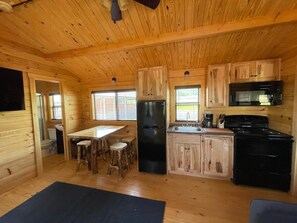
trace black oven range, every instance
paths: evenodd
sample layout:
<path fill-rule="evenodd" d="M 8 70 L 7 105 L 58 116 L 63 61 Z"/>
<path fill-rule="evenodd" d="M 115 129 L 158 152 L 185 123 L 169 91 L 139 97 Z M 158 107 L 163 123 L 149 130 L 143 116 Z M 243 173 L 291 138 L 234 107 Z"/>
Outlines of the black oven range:
<path fill-rule="evenodd" d="M 235 133 L 233 173 L 233 182 L 236 184 L 240 184 L 264 187 L 286 191 L 290 190 L 292 146 L 293 140 L 291 136 L 268 128 L 268 119 L 266 116 L 248 115 L 230 115 L 225 117 L 225 128 L 229 128 Z"/>

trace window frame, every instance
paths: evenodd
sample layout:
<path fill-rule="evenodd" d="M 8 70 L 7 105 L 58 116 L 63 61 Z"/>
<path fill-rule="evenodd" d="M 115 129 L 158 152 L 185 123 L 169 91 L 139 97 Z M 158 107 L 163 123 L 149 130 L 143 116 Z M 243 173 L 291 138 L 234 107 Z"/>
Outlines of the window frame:
<path fill-rule="evenodd" d="M 119 90 L 97 90 L 91 91 L 92 103 L 92 116 L 94 121 L 136 121 L 137 119 L 137 114 L 135 118 L 136 119 L 119 119 L 119 110 L 118 97 L 118 93 L 125 92 L 129 92 L 134 91 L 135 93 L 135 102 L 137 106 L 137 95 L 136 89 L 121 89 Z M 96 113 L 95 98 L 95 94 L 97 93 L 115 93 L 115 105 L 116 119 L 96 119 Z M 135 109 L 136 115 L 137 113 L 137 107 Z"/>
<path fill-rule="evenodd" d="M 199 122 L 199 119 L 201 111 L 201 85 L 199 84 L 197 85 L 193 85 L 175 86 L 174 89 L 174 102 L 175 118 L 175 122 L 185 122 L 188 120 L 177 120 L 177 106 L 176 90 L 181 89 L 193 88 L 197 88 L 198 90 L 198 105 L 197 103 L 198 108 L 197 121 L 192 121 L 194 120 L 187 121 L 191 123 Z"/>
<path fill-rule="evenodd" d="M 62 108 L 62 97 L 60 93 L 49 93 L 50 107 L 51 120 L 61 120 L 63 119 Z M 61 104 L 60 106 L 56 106 L 54 102 L 54 97 L 55 95 L 59 95 L 60 96 Z M 55 111 L 56 108 L 60 108 L 61 110 L 61 118 L 56 118 L 55 115 L 56 114 Z"/>

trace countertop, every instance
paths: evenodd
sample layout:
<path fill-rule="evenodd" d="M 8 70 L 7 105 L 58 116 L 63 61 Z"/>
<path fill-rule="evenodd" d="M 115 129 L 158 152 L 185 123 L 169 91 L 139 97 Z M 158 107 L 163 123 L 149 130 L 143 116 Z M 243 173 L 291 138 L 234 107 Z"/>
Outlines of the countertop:
<path fill-rule="evenodd" d="M 207 134 L 224 135 L 234 135 L 233 131 L 227 128 L 202 128 L 201 127 L 202 131 L 189 131 L 185 130 L 181 131 L 182 130 L 176 130 L 175 127 L 177 126 L 171 126 L 167 128 L 167 133 L 171 133 L 186 134 Z"/>

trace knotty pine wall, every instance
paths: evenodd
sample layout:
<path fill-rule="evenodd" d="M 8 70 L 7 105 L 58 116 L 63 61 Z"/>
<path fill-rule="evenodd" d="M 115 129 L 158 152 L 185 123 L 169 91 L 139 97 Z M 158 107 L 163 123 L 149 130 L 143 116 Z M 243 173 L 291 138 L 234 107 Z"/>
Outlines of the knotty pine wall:
<path fill-rule="evenodd" d="M 201 89 L 201 99 L 200 103 L 201 109 L 200 108 L 201 113 L 199 119 L 199 121 L 201 121 L 203 117 L 202 117 L 205 107 L 204 108 L 205 102 L 205 89 L 207 69 L 205 68 L 200 68 L 202 69 L 198 69 L 176 70 L 169 70 L 168 75 L 169 88 L 170 96 L 170 122 L 173 123 L 175 122 L 175 87 L 178 86 L 185 86 L 200 85 Z M 185 71 L 189 71 L 190 73 L 188 77 L 184 78 L 184 73 Z"/>
<path fill-rule="evenodd" d="M 279 106 L 273 106 L 268 108 L 267 114 L 269 118 L 270 123 L 269 127 L 277 130 L 291 135 L 292 133 L 293 108 L 294 104 L 294 87 L 296 72 L 297 60 L 297 56 L 291 58 L 282 60 L 281 78 L 284 82 L 283 97 L 283 104 Z"/>
<path fill-rule="evenodd" d="M 61 81 L 63 88 L 63 92 L 65 99 L 64 105 L 67 116 L 67 122 L 64 121 L 66 132 L 72 131 L 79 128 L 81 121 L 81 115 L 77 115 L 79 108 L 79 96 L 78 98 L 79 84 L 78 79 L 70 73 L 57 67 L 55 63 L 47 61 L 38 56 L 34 56 L 28 52 L 21 51 L 8 45 L 0 44 L 0 66 L 23 71 L 24 83 L 24 87 L 26 110 L 22 111 L 0 112 L 0 194 L 17 185 L 22 183 L 36 176 L 39 167 L 37 160 L 42 158 L 36 156 L 41 153 L 41 147 L 37 148 L 34 140 L 33 117 L 31 106 L 32 102 L 30 98 L 29 74 L 33 73 L 41 78 L 45 77 L 47 78 Z"/>
<path fill-rule="evenodd" d="M 129 75 L 117 77 L 117 85 L 112 85 L 111 81 L 112 77 L 108 77 L 96 80 L 92 80 L 92 82 L 82 82 L 81 85 L 81 93 L 80 91 L 82 105 L 83 123 L 83 128 L 90 128 L 99 125 L 126 125 L 128 127 L 114 134 L 115 137 L 123 135 L 132 135 L 136 136 L 136 121 L 98 121 L 93 119 L 92 103 L 91 92 L 94 91 L 118 90 L 127 89 L 136 89 L 135 82 L 135 74 L 129 74 Z"/>
<path fill-rule="evenodd" d="M 205 107 L 206 84 L 207 80 L 207 68 L 201 68 L 199 69 L 187 69 L 190 73 L 189 78 L 184 78 L 184 73 L 186 70 L 169 71 L 169 75 L 170 97 L 170 122 L 175 122 L 175 111 L 174 107 L 175 105 L 175 101 L 174 90 L 175 86 L 199 85 L 201 85 L 201 100 L 200 105 L 201 107 L 200 112 L 199 122 L 202 122 L 203 118 L 203 112 L 210 112 L 214 114 L 214 121 L 215 123 L 220 114 L 232 115 L 236 114 L 259 115 L 267 116 L 267 107 L 256 107 L 252 106 L 236 107 L 228 107 L 211 108 Z"/>

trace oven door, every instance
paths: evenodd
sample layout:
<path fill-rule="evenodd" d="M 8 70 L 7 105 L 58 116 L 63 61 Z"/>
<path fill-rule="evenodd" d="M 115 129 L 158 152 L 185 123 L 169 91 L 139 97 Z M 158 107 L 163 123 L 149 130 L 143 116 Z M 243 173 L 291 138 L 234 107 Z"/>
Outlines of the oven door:
<path fill-rule="evenodd" d="M 234 157 L 233 180 L 235 184 L 243 184 L 268 187 L 285 190 L 289 190 L 290 184 L 291 161 L 292 151 L 292 140 L 287 138 L 270 138 L 263 136 L 253 136 L 244 135 L 235 137 Z"/>

